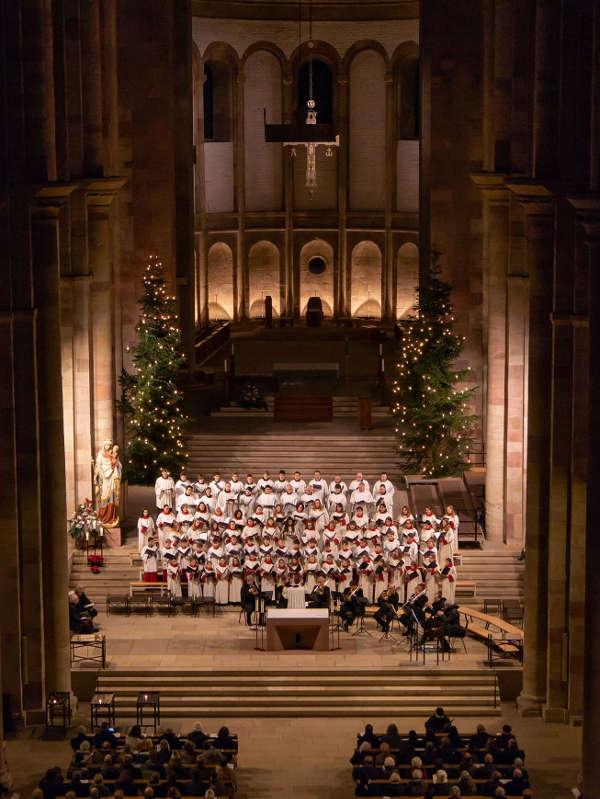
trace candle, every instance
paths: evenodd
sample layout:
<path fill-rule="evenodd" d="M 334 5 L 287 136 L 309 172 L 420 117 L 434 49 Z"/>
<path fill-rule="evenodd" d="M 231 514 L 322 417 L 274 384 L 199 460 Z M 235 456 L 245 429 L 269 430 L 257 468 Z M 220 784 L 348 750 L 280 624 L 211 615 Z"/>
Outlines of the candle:
<path fill-rule="evenodd" d="M 86 540 L 89 540 L 90 535 L 89 530 L 86 530 Z"/>

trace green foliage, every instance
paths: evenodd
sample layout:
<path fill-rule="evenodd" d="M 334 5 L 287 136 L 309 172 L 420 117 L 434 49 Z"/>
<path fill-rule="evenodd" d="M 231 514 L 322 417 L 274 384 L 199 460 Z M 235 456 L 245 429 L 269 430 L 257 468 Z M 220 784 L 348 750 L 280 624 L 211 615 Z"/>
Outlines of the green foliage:
<path fill-rule="evenodd" d="M 182 395 L 176 383 L 179 370 L 185 361 L 180 349 L 180 333 L 175 306 L 175 298 L 167 294 L 162 262 L 155 256 L 150 256 L 143 278 L 144 294 L 140 299 L 141 313 L 136 329 L 139 343 L 127 350 L 133 352 L 134 374 L 123 370 L 120 379 L 122 393 L 121 408 L 127 420 L 128 443 L 124 459 L 124 477 L 134 484 L 153 485 L 160 467 L 165 467 L 174 474 L 184 466 L 188 457 L 184 444 L 184 428 L 189 419 L 181 411 Z"/>
<path fill-rule="evenodd" d="M 464 339 L 453 332 L 454 317 L 450 300 L 451 285 L 441 280 L 436 253 L 433 262 L 419 284 L 415 316 L 408 321 L 401 343 L 401 354 L 394 383 L 394 400 L 392 409 L 403 471 L 408 474 L 421 474 L 425 477 L 456 476 L 469 468 L 468 456 L 473 443 L 472 432 L 477 417 L 469 413 L 469 400 L 476 389 L 462 389 L 460 386 L 471 369 L 458 370 L 452 366 L 463 350 Z"/>

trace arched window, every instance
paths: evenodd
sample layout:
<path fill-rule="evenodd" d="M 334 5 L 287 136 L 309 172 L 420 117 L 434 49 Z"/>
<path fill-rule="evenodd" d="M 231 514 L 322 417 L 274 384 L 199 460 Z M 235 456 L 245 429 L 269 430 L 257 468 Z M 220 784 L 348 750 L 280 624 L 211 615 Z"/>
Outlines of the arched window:
<path fill-rule="evenodd" d="M 316 103 L 317 117 L 317 124 L 331 124 L 333 120 L 333 81 L 332 72 L 328 65 L 321 60 L 312 59 L 312 68 L 313 97 Z M 298 122 L 303 124 L 306 120 L 307 104 L 310 94 L 310 62 L 306 61 L 299 69 L 297 79 L 297 108 Z"/>
<path fill-rule="evenodd" d="M 396 72 L 397 120 L 397 139 L 412 139 L 419 138 L 420 124 L 420 92 L 419 59 L 418 46 L 413 42 L 404 44 L 398 58 Z"/>
<path fill-rule="evenodd" d="M 203 89 L 204 111 L 204 141 L 231 141 L 232 137 L 231 112 L 232 104 L 231 72 L 227 64 L 217 61 L 208 61 L 204 66 L 205 80 Z"/>

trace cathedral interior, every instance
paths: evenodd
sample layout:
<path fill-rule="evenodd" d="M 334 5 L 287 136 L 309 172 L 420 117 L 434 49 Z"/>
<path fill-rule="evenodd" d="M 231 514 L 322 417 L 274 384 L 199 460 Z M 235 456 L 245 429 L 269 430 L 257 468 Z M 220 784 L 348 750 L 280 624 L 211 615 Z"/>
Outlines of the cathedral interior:
<path fill-rule="evenodd" d="M 169 288 L 176 298 L 186 365 L 181 384 L 199 429 L 210 425 L 210 408 L 227 403 L 234 363 L 236 379 L 269 380 L 300 362 L 322 368 L 337 363 L 334 393 L 375 396 L 392 378 L 395 337 L 412 310 L 420 277 L 435 254 L 451 288 L 457 331 L 466 338 L 459 368 L 469 368 L 485 482 L 486 541 L 525 551 L 524 651 L 519 713 L 583 729 L 580 763 L 585 797 L 600 799 L 600 776 L 595 759 L 600 739 L 600 583 L 595 563 L 600 553 L 593 499 L 600 447 L 600 330 L 593 309 L 600 300 L 600 2 L 594 0 L 143 0 L 2 0 L 0 228 L 2 241 L 0 431 L 3 441 L 0 521 L 2 552 L 0 667 L 3 713 L 17 729 L 43 723 L 48 692 L 71 690 L 67 596 L 71 555 L 64 522 L 91 489 L 90 459 L 105 440 L 124 441 L 119 375 L 131 365 L 127 348 L 135 339 L 141 276 L 150 253 L 159 255 L 167 267 Z M 319 145 L 292 136 L 303 129 L 308 99 L 315 99 Z M 320 325 L 308 323 L 313 299 L 319 298 Z"/>

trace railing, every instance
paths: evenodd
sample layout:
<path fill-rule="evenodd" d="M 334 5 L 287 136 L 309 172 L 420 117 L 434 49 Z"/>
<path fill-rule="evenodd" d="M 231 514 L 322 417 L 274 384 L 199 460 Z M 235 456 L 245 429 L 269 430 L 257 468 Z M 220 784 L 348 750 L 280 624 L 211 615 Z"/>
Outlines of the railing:
<path fill-rule="evenodd" d="M 195 343 L 195 366 L 198 367 L 205 363 L 213 354 L 229 340 L 231 329 L 231 323 L 227 321 L 204 329 L 198 333 Z"/>

